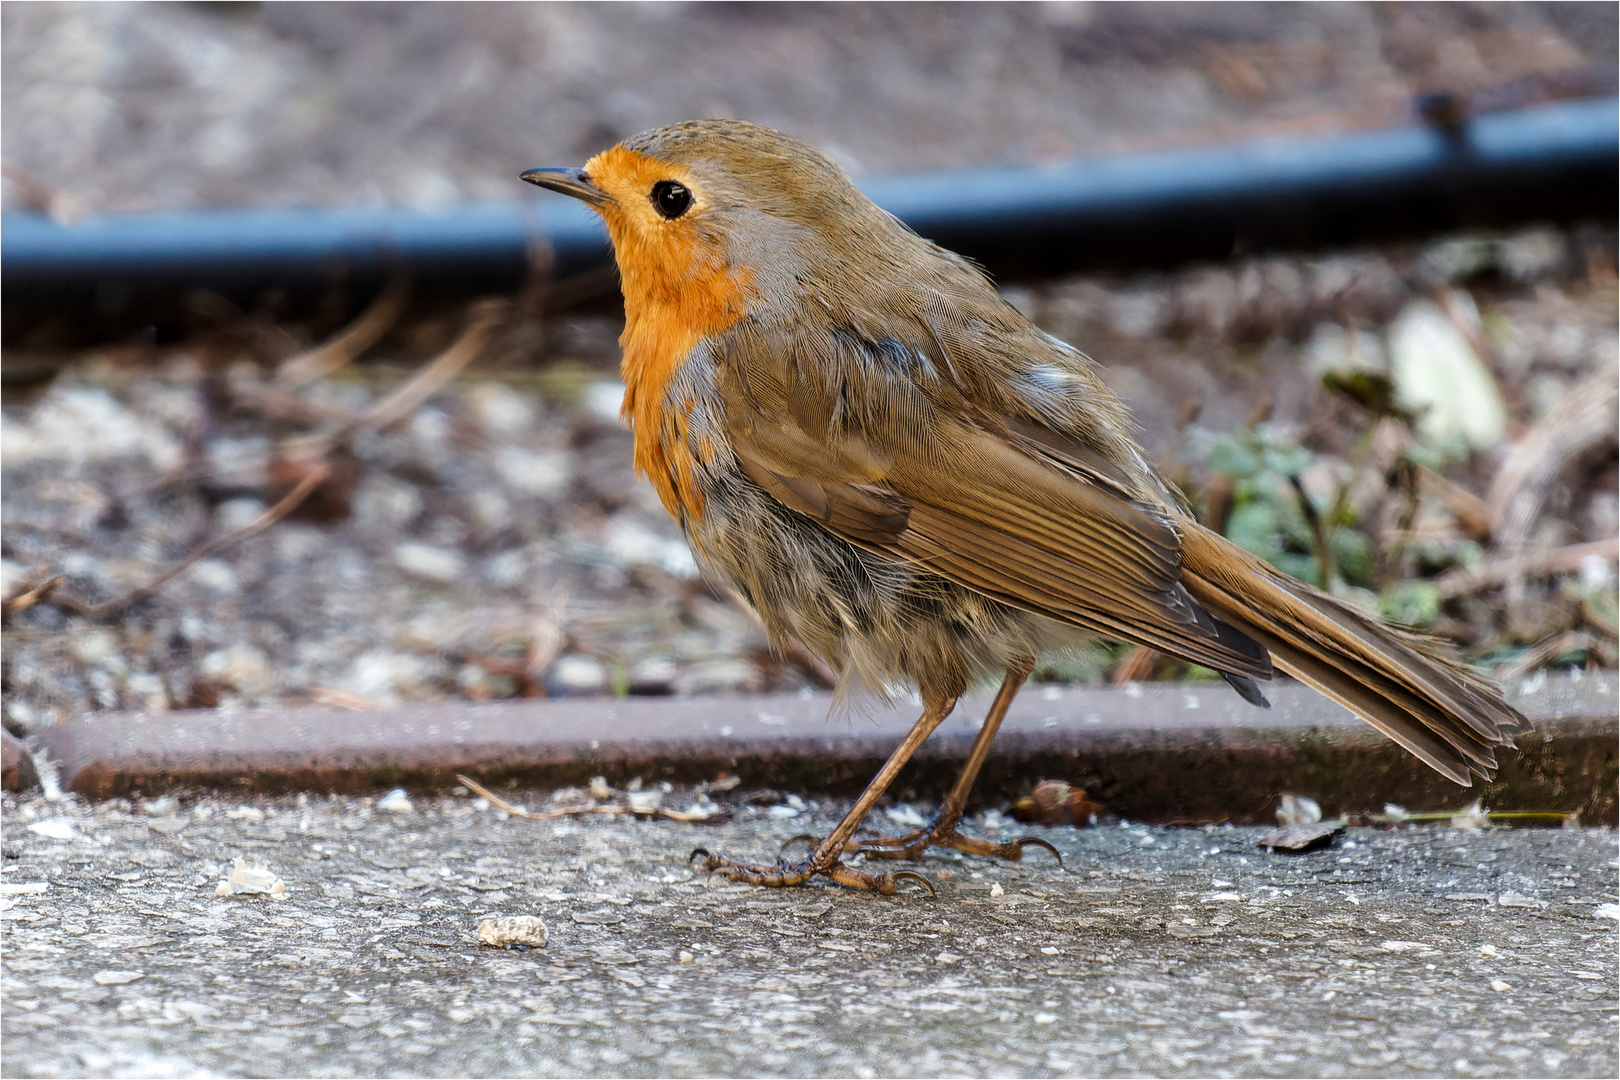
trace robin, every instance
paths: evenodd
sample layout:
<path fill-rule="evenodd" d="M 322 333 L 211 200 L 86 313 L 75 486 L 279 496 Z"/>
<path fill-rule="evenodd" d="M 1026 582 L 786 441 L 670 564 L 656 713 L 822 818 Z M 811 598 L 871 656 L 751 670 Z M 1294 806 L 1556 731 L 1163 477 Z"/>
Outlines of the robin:
<path fill-rule="evenodd" d="M 840 690 L 910 683 L 920 691 L 922 716 L 840 823 L 801 860 L 750 866 L 698 849 L 708 870 L 757 886 L 795 886 L 817 876 L 890 895 L 915 872 L 872 873 L 844 864 L 845 855 L 915 859 L 932 846 L 1018 860 L 1033 838 L 997 844 L 956 832 L 968 793 L 1008 707 L 1039 658 L 1099 636 L 1138 643 L 1213 669 L 1252 704 L 1267 706 L 1259 686 L 1277 667 L 1344 705 L 1459 785 L 1493 774 L 1496 752 L 1529 726 L 1488 681 L 1419 638 L 1288 576 L 1199 524 L 1134 443 L 1132 419 L 1081 352 L 1043 332 L 1002 299 L 975 264 L 920 237 L 866 198 L 826 153 L 752 123 L 707 119 L 658 128 L 627 139 L 577 168 L 534 168 L 521 179 L 583 200 L 607 223 L 625 298 L 623 417 L 634 432 L 634 467 L 649 479 L 707 571 L 731 583 L 755 609 L 774 642 L 796 639 L 840 673 Z M 930 826 L 903 836 L 859 840 L 856 829 L 896 775 L 974 680 L 1000 677 L 1000 687 L 959 778 Z"/>

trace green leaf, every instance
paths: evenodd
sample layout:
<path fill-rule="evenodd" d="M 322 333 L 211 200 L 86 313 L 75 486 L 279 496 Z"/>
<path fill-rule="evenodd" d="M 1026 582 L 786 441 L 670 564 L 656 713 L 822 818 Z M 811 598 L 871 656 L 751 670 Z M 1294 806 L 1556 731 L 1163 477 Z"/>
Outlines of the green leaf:
<path fill-rule="evenodd" d="M 1293 577 L 1320 588 L 1325 587 L 1320 578 L 1320 566 L 1314 555 L 1291 552 L 1279 552 L 1268 560 L 1279 569 Z"/>
<path fill-rule="evenodd" d="M 1230 433 L 1218 437 L 1210 449 L 1209 464 L 1211 469 L 1237 480 L 1249 478 L 1259 472 L 1261 467 L 1260 458 L 1249 444 L 1245 433 Z"/>
<path fill-rule="evenodd" d="M 1384 617 L 1395 623 L 1413 627 L 1425 627 L 1433 624 L 1439 614 L 1441 603 L 1439 591 L 1431 581 L 1408 581 L 1395 585 L 1383 595 L 1380 602 L 1380 610 Z"/>
<path fill-rule="evenodd" d="M 1337 574 L 1347 582 L 1365 586 L 1371 578 L 1374 560 L 1373 546 L 1369 537 L 1359 529 L 1341 528 L 1330 533 L 1329 545 Z"/>
<path fill-rule="evenodd" d="M 1296 445 L 1278 442 L 1265 446 L 1262 452 L 1262 459 L 1266 468 L 1288 477 L 1297 476 L 1311 465 L 1312 456 L 1309 451 Z"/>
<path fill-rule="evenodd" d="M 1230 540 L 1249 551 L 1270 561 L 1281 549 L 1276 508 L 1273 504 L 1257 500 L 1236 507 L 1229 518 L 1226 535 Z"/>

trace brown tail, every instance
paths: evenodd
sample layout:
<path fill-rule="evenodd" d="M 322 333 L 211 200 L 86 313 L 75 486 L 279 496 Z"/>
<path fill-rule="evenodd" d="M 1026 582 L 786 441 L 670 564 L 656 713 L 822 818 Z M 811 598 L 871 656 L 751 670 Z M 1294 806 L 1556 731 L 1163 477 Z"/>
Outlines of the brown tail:
<path fill-rule="evenodd" d="M 1527 719 L 1503 700 L 1499 690 L 1486 678 L 1458 662 L 1437 654 L 1435 643 L 1395 627 L 1284 574 L 1215 533 L 1191 525 L 1183 537 L 1183 585 L 1211 613 L 1265 645 L 1280 668 L 1346 707 L 1456 783 L 1471 787 L 1471 773 L 1490 780 L 1497 765 L 1495 748 L 1513 748 L 1512 736 L 1530 730 Z"/>

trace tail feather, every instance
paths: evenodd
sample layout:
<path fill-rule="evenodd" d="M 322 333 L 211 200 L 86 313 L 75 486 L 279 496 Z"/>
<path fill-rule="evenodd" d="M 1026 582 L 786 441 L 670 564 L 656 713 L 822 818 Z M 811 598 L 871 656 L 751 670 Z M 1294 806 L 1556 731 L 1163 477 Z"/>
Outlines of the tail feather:
<path fill-rule="evenodd" d="M 1495 749 L 1513 747 L 1512 736 L 1529 730 L 1528 720 L 1504 701 L 1494 684 L 1473 670 L 1438 653 L 1439 644 L 1391 625 L 1286 575 L 1216 534 L 1201 528 L 1187 528 L 1183 538 L 1183 584 L 1208 611 L 1266 646 L 1278 667 L 1348 708 L 1448 778 L 1463 786 L 1472 786 L 1471 773 L 1490 780 L 1497 765 Z"/>

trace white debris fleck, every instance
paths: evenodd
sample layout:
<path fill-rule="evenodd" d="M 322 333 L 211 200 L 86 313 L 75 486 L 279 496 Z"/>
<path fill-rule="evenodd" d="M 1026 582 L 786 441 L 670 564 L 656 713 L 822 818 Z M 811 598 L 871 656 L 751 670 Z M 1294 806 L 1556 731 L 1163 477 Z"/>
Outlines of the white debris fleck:
<path fill-rule="evenodd" d="M 964 958 L 960 955 L 947 951 L 942 951 L 934 957 L 936 963 L 943 965 L 951 965 L 959 962 Z"/>
<path fill-rule="evenodd" d="M 662 804 L 663 792 L 659 790 L 646 790 L 644 791 L 631 791 L 627 793 L 627 802 L 634 813 L 648 814 L 656 812 Z"/>
<path fill-rule="evenodd" d="M 403 788 L 396 788 L 391 790 L 377 800 L 376 808 L 382 811 L 399 814 L 409 814 L 413 812 L 414 808 L 407 794 Z"/>
<path fill-rule="evenodd" d="M 767 813 L 772 820 L 784 820 L 798 817 L 801 811 L 785 804 L 777 804 L 768 808 Z"/>
<path fill-rule="evenodd" d="M 1381 947 L 1386 951 L 1398 953 L 1423 950 L 1430 948 L 1426 943 L 1406 940 L 1388 940 L 1381 943 Z"/>
<path fill-rule="evenodd" d="M 990 891 L 990 896 L 993 898 L 998 898 L 1004 895 L 1005 891 L 1000 883 L 998 882 L 992 884 Z"/>
<path fill-rule="evenodd" d="M 35 895 L 42 894 L 47 891 L 48 883 L 42 882 L 9 883 L 0 883 L 0 896 Z"/>
<path fill-rule="evenodd" d="M 1276 815 L 1281 825 L 1298 825 L 1313 824 L 1322 820 L 1321 806 L 1315 801 L 1307 797 L 1293 794 L 1283 794 Z"/>
<path fill-rule="evenodd" d="M 285 898 L 285 885 L 281 878 L 267 867 L 249 867 L 241 856 L 234 859 L 230 874 L 220 882 L 215 894 L 222 897 L 246 894 L 266 894 L 277 900 Z"/>
<path fill-rule="evenodd" d="M 1597 906 L 1594 910 L 1594 917 L 1620 920 L 1620 904 L 1610 903 L 1604 903 Z"/>
<path fill-rule="evenodd" d="M 1490 982 L 1490 988 L 1494 991 L 1500 993 L 1508 992 L 1512 989 L 1511 985 L 1505 981 L 1500 979 L 1495 979 Z"/>
<path fill-rule="evenodd" d="M 899 803 L 887 809 L 885 813 L 889 820 L 900 826 L 914 829 L 921 828 L 927 825 L 927 820 L 911 803 Z"/>
<path fill-rule="evenodd" d="M 1493 944 L 1488 943 L 1480 946 L 1479 952 L 1486 957 L 1493 957 L 1499 954 L 1499 949 Z"/>
<path fill-rule="evenodd" d="M 27 827 L 29 831 L 39 835 L 58 840 L 66 840 L 71 839 L 76 835 L 72 821 L 65 818 L 52 818 L 30 823 Z"/>
<path fill-rule="evenodd" d="M 1397 804 L 1389 803 L 1385 803 L 1383 810 L 1385 816 L 1395 820 L 1405 820 L 1409 815 L 1407 810 Z"/>
<path fill-rule="evenodd" d="M 1449 819 L 1452 827 L 1464 829 L 1475 829 L 1482 828 L 1488 825 L 1488 819 L 1480 801 L 1476 801 Z"/>
<path fill-rule="evenodd" d="M 1142 686 L 1137 682 L 1133 680 L 1125 683 L 1122 689 L 1126 696 L 1130 698 L 1137 699 L 1142 697 L 1144 693 Z"/>
<path fill-rule="evenodd" d="M 542 948 L 547 944 L 548 934 L 546 925 L 540 917 L 521 915 L 486 919 L 478 926 L 478 937 L 482 944 L 495 947 L 523 946 L 533 948 Z"/>
<path fill-rule="evenodd" d="M 241 805 L 226 812 L 226 817 L 230 819 L 239 820 L 255 823 L 264 821 L 267 813 L 261 808 L 245 805 Z"/>
<path fill-rule="evenodd" d="M 1035 1013 L 1034 1022 L 1039 1025 L 1049 1025 L 1055 1023 L 1059 1017 L 1054 1014 L 1043 1012 Z"/>
<path fill-rule="evenodd" d="M 144 972 L 128 970 L 114 970 L 110 969 L 98 972 L 91 977 L 97 985 L 108 986 L 127 985 L 144 977 Z"/>

